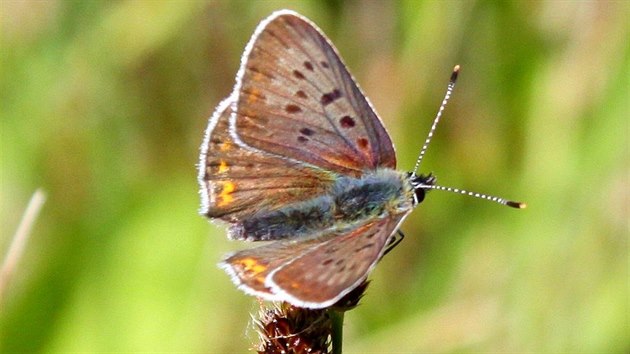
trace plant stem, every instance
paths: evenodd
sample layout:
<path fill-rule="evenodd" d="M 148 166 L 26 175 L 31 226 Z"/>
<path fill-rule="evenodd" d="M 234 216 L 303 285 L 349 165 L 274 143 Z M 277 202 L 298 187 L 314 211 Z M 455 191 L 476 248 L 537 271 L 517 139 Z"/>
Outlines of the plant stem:
<path fill-rule="evenodd" d="M 332 322 L 332 331 L 331 335 L 332 339 L 332 354 L 342 354 L 343 335 L 343 331 L 344 311 L 337 311 L 333 309 L 330 309 L 329 312 Z"/>

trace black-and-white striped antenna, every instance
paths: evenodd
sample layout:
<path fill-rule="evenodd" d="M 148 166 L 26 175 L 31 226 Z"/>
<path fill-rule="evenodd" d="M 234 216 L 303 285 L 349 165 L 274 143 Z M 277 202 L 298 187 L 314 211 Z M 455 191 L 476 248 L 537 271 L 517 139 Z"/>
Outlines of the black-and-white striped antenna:
<path fill-rule="evenodd" d="M 483 199 L 494 202 L 514 208 L 521 209 L 526 208 L 526 203 L 519 202 L 513 201 L 498 197 L 456 188 L 434 185 L 421 184 L 416 187 L 424 189 L 432 189 L 456 193 L 473 197 Z"/>
<path fill-rule="evenodd" d="M 437 126 L 440 120 L 444 110 L 450 98 L 457 80 L 458 75 L 460 67 L 458 64 L 454 68 L 450 78 L 446 93 L 444 97 L 431 127 L 423 145 L 414 167 L 412 174 L 412 178 L 416 176 L 416 172 L 419 168 L 433 136 Z"/>
<path fill-rule="evenodd" d="M 450 78 L 446 93 L 423 145 L 411 175 L 412 180 L 418 178 L 415 173 L 419 168 L 433 136 L 437 126 L 442 116 L 444 110 L 452 94 L 459 72 L 460 66 L 456 65 L 454 68 Z M 426 190 L 432 189 L 457 193 L 487 200 L 518 209 L 527 208 L 525 203 L 513 201 L 498 197 L 451 187 L 439 186 L 440 185 L 419 183 L 414 185 L 414 188 L 420 188 Z"/>

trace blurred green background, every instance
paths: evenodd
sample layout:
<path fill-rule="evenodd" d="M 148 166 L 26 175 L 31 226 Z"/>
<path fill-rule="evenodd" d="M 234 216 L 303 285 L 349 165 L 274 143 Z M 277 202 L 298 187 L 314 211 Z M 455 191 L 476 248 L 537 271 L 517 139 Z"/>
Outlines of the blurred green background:
<path fill-rule="evenodd" d="M 524 212 L 436 191 L 405 221 L 405 241 L 381 262 L 361 306 L 346 315 L 345 348 L 347 353 L 382 352 L 472 353 L 477 352 L 593 352 L 624 353 L 630 351 L 628 285 L 629 188 L 630 7 L 626 1 L 395 1 L 1 1 L 0 166 L 1 176 L 0 249 L 4 255 L 31 193 L 40 186 L 49 196 L 0 306 L 0 352 L 246 352 L 256 341 L 249 321 L 259 304 L 239 291 L 216 265 L 223 253 L 248 245 L 226 241 L 224 230 L 199 216 L 195 163 L 207 120 L 217 103 L 231 91 L 242 51 L 258 22 L 276 9 L 291 8 L 312 19 L 328 34 L 383 119 L 396 145 L 400 169 L 410 169 L 442 98 L 453 65 L 462 65 L 460 80 L 424 164 L 424 172 L 434 171 L 441 183 L 528 202 Z"/>

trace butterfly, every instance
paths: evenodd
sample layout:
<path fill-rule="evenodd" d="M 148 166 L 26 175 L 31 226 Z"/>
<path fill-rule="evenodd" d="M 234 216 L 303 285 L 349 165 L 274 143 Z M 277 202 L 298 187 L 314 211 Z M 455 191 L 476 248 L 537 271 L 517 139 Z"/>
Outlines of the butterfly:
<path fill-rule="evenodd" d="M 365 280 L 387 249 L 403 221 L 424 198 L 428 190 L 439 189 L 474 195 L 514 207 L 524 207 L 525 204 L 436 185 L 436 177 L 397 170 L 394 146 L 381 120 L 347 69 L 334 46 L 312 22 L 293 11 L 283 10 L 274 13 L 260 23 L 245 49 L 233 92 L 219 104 L 210 119 L 201 148 L 198 179 L 200 185 L 201 215 L 227 223 L 229 239 L 251 241 L 270 241 L 264 245 L 228 254 L 220 264 L 239 288 L 249 294 L 271 301 L 285 301 L 299 307 L 322 308 L 332 306 Z M 444 101 L 416 164 L 417 169 L 453 87 L 460 67 L 456 66 Z"/>

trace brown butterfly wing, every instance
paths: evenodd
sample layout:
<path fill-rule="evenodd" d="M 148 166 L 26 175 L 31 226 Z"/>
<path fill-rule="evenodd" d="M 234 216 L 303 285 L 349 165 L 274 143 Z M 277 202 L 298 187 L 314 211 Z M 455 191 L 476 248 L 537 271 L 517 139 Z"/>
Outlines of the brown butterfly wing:
<path fill-rule="evenodd" d="M 396 230 L 406 214 L 402 214 L 393 218 L 384 218 L 369 222 L 355 229 L 343 231 L 329 231 L 310 239 L 276 241 L 267 245 L 236 252 L 228 256 L 220 265 L 231 276 L 234 283 L 245 292 L 272 301 L 286 301 L 300 307 L 321 308 L 331 306 L 361 283 L 373 268 L 383 253 L 388 239 Z"/>
<path fill-rule="evenodd" d="M 247 46 L 237 78 L 234 123 L 236 137 L 247 146 L 348 175 L 359 176 L 365 171 L 381 167 L 395 168 L 396 162 L 393 145 L 382 123 L 346 68 L 333 46 L 313 24 L 291 11 L 280 11 L 261 23 Z"/>
<path fill-rule="evenodd" d="M 229 118 L 232 112 L 230 105 L 234 100 L 228 98 L 219 105 L 211 118 L 201 150 L 199 169 L 199 180 L 202 203 L 201 213 L 213 218 L 218 218 L 234 223 L 263 209 L 270 210 L 323 193 L 332 182 L 331 176 L 321 169 L 297 164 L 296 162 L 266 153 L 241 147 L 230 137 Z"/>
<path fill-rule="evenodd" d="M 288 240 L 276 241 L 267 245 L 235 252 L 227 256 L 219 265 L 222 268 L 230 275 L 234 283 L 241 289 L 247 293 L 264 298 L 268 300 L 279 301 L 284 300 L 275 295 L 265 283 L 267 278 L 270 273 L 293 260 L 301 254 L 320 244 L 322 238 L 313 238 L 305 240 Z M 333 237 L 333 234 L 323 238 Z"/>
<path fill-rule="evenodd" d="M 383 253 L 387 241 L 395 231 L 406 214 L 402 214 L 396 217 L 379 219 L 365 224 L 357 228 L 330 236 L 326 240 L 302 253 L 293 260 L 269 275 L 266 285 L 272 292 L 284 300 L 298 306 L 316 308 L 321 308 L 333 305 L 349 292 L 364 281 Z"/>

